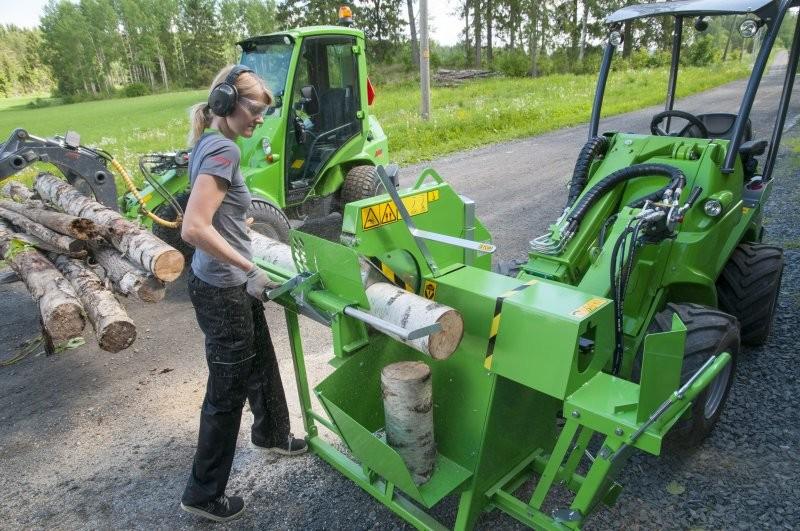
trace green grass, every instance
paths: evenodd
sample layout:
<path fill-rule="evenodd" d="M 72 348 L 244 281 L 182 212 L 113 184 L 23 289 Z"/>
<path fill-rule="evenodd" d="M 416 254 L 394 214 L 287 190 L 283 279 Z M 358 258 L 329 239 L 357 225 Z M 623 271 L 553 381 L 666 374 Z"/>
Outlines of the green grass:
<path fill-rule="evenodd" d="M 432 119 L 425 123 L 418 118 L 419 99 L 417 87 L 410 83 L 378 87 L 374 110 L 389 138 L 391 157 L 395 162 L 408 163 L 431 159 L 451 152 L 537 134 L 588 121 L 595 86 L 595 76 L 557 75 L 534 79 L 501 78 L 481 80 L 451 88 L 434 88 L 432 94 Z M 33 98 L 0 100 L 0 138 L 5 139 L 14 128 L 21 127 L 38 136 L 62 134 L 68 129 L 80 132 L 83 143 L 100 147 L 114 154 L 132 173 L 136 173 L 138 155 L 147 152 L 174 150 L 185 146 L 188 125 L 187 110 L 191 105 L 204 99 L 206 91 L 198 90 L 30 109 L 23 106 Z M 663 102 L 667 76 L 666 69 L 616 72 L 609 79 L 603 115 L 616 114 Z M 737 62 L 703 68 L 686 68 L 680 72 L 678 95 L 683 96 L 710 88 L 744 76 L 749 72 L 749 66 Z"/>

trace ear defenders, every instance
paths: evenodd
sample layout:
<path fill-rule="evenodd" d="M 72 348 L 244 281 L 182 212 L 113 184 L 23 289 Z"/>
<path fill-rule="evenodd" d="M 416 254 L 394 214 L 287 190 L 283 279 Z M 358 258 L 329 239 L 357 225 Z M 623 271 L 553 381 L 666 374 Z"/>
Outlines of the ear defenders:
<path fill-rule="evenodd" d="M 253 72 L 253 70 L 243 65 L 235 65 L 222 83 L 214 86 L 209 95 L 208 100 L 208 106 L 214 114 L 221 117 L 230 116 L 233 112 L 239 97 L 235 82 L 239 75 L 248 72 Z"/>

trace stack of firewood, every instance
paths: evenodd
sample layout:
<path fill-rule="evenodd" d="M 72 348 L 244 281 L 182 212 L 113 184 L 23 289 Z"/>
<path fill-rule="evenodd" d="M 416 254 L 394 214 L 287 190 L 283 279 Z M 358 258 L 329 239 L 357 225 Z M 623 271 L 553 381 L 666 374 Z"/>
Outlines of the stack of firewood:
<path fill-rule="evenodd" d="M 0 259 L 4 259 L 24 283 L 39 307 L 43 332 L 49 343 L 57 345 L 82 335 L 87 318 L 94 329 L 100 349 L 115 353 L 129 347 L 136 339 L 136 327 L 113 293 L 132 297 L 144 302 L 154 303 L 164 299 L 165 283 L 175 280 L 184 268 L 184 256 L 142 227 L 81 193 L 64 180 L 47 173 L 42 173 L 37 176 L 33 191 L 13 180 L 0 188 Z"/>

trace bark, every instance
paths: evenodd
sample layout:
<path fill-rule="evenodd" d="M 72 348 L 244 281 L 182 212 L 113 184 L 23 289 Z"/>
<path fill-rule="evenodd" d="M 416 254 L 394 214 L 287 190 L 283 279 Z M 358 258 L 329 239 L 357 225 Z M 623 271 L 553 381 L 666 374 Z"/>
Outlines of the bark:
<path fill-rule="evenodd" d="M 0 207 L 24 216 L 31 220 L 44 226 L 54 231 L 71 237 L 80 240 L 85 240 L 100 238 L 100 232 L 96 226 L 91 220 L 49 210 L 38 208 L 37 202 L 31 201 L 23 205 L 14 201 L 0 200 Z"/>
<path fill-rule="evenodd" d="M 82 262 L 59 255 L 55 260 L 55 265 L 68 280 L 78 294 L 96 333 L 99 347 L 103 350 L 114 353 L 129 347 L 134 341 L 136 337 L 136 328 L 134 323 L 111 291 L 106 289 L 102 280 L 91 270 L 83 266 Z"/>
<path fill-rule="evenodd" d="M 73 288 L 52 263 L 36 250 L 23 244 L 4 226 L 0 226 L 0 254 L 23 281 L 32 297 L 38 305 L 44 332 L 55 344 L 80 336 L 85 325 L 83 308 Z"/>
<path fill-rule="evenodd" d="M 1 217 L 11 222 L 24 232 L 41 240 L 53 248 L 60 252 L 70 254 L 84 251 L 86 247 L 86 243 L 66 235 L 60 234 L 22 215 L 4 208 L 0 208 L 0 217 Z"/>
<path fill-rule="evenodd" d="M 439 322 L 443 330 L 428 336 L 414 340 L 404 341 L 397 337 L 393 337 L 414 349 L 435 359 L 446 359 L 455 352 L 463 336 L 463 318 L 459 312 L 447 306 L 442 305 L 383 281 L 382 275 L 376 274 L 375 268 L 362 260 L 361 265 L 361 274 L 370 308 L 369 313 L 403 328 L 417 328 Z M 251 231 L 253 256 L 293 273 L 297 271 L 292 259 L 290 246 Z"/>
<path fill-rule="evenodd" d="M 434 470 L 437 454 L 434 435 L 431 370 L 424 362 L 406 361 L 387 365 L 381 372 L 381 385 L 384 408 L 386 439 L 389 446 L 396 450 L 406 464 L 416 484 L 422 484 L 429 480 Z"/>
<path fill-rule="evenodd" d="M 158 302 L 165 297 L 165 287 L 164 283 L 150 275 L 144 270 L 129 261 L 120 253 L 108 245 L 94 243 L 91 247 L 93 257 L 101 270 L 96 272 L 110 281 L 119 293 L 135 297 L 143 302 L 152 303 Z"/>
<path fill-rule="evenodd" d="M 581 21 L 580 44 L 578 55 L 578 59 L 579 63 L 582 63 L 584 59 L 585 51 L 587 40 L 588 18 L 589 10 L 588 2 L 584 2 L 582 16 Z"/>
<path fill-rule="evenodd" d="M 66 182 L 50 174 L 42 173 L 36 178 L 36 188 L 41 197 L 57 205 L 69 214 L 90 219 L 100 226 L 105 232 L 104 236 L 119 250 L 136 263 L 162 281 L 173 281 L 180 275 L 184 266 L 184 258 L 181 253 L 141 227 L 125 219 L 119 214 L 82 194 Z"/>
<path fill-rule="evenodd" d="M 529 41 L 530 61 L 531 63 L 530 74 L 533 78 L 539 75 L 538 65 L 539 49 L 538 43 L 539 39 L 539 33 L 538 29 L 539 21 L 539 7 L 538 3 L 534 3 L 530 16 L 530 36 Z"/>
<path fill-rule="evenodd" d="M 414 349 L 437 360 L 447 359 L 455 352 L 461 341 L 464 329 L 462 316 L 458 311 L 397 287 L 385 282 L 377 282 L 366 288 L 366 293 L 372 315 L 404 328 L 415 329 L 438 322 L 443 329 L 431 335 L 412 340 L 403 341 L 396 337 L 395 338 Z"/>
<path fill-rule="evenodd" d="M 249 233 L 251 240 L 252 257 L 258 258 L 266 262 L 291 272 L 296 272 L 296 268 L 291 253 L 291 247 L 287 244 L 277 241 L 251 230 Z"/>
<path fill-rule="evenodd" d="M 465 41 L 465 64 L 469 64 L 471 53 L 470 28 L 469 11 L 470 13 L 470 0 L 464 0 L 464 17 L 465 25 L 464 29 Z"/>
<path fill-rule="evenodd" d="M 629 20 L 625 22 L 624 21 L 623 32 L 624 39 L 623 44 L 623 58 L 630 58 L 633 48 L 633 22 Z"/>
<path fill-rule="evenodd" d="M 475 67 L 480 68 L 481 64 L 482 36 L 481 0 L 473 0 L 474 10 L 473 20 L 474 26 L 475 55 L 474 57 Z"/>
<path fill-rule="evenodd" d="M 13 200 L 23 202 L 32 199 L 34 195 L 32 191 L 28 187 L 17 181 L 12 180 L 5 184 L 0 192 L 3 195 L 9 197 Z"/>
<path fill-rule="evenodd" d="M 487 44 L 487 63 L 491 65 L 493 61 L 493 4 L 492 0 L 486 0 L 486 22 Z"/>
<path fill-rule="evenodd" d="M 416 27 L 413 5 L 413 0 L 407 0 L 407 6 L 412 49 L 412 60 L 415 67 L 419 70 L 420 62 L 420 55 L 419 42 Z"/>

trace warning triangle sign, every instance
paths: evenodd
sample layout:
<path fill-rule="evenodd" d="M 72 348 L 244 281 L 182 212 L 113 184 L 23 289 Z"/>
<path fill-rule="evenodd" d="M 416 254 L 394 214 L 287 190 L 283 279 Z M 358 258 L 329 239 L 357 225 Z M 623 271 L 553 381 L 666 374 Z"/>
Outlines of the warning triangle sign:
<path fill-rule="evenodd" d="M 375 212 L 374 207 L 366 208 L 366 215 L 362 209 L 362 223 L 364 230 L 372 228 L 381 224 Z"/>
<path fill-rule="evenodd" d="M 381 219 L 381 224 L 391 223 L 397 220 L 397 214 L 392 203 L 386 203 L 382 218 Z"/>

